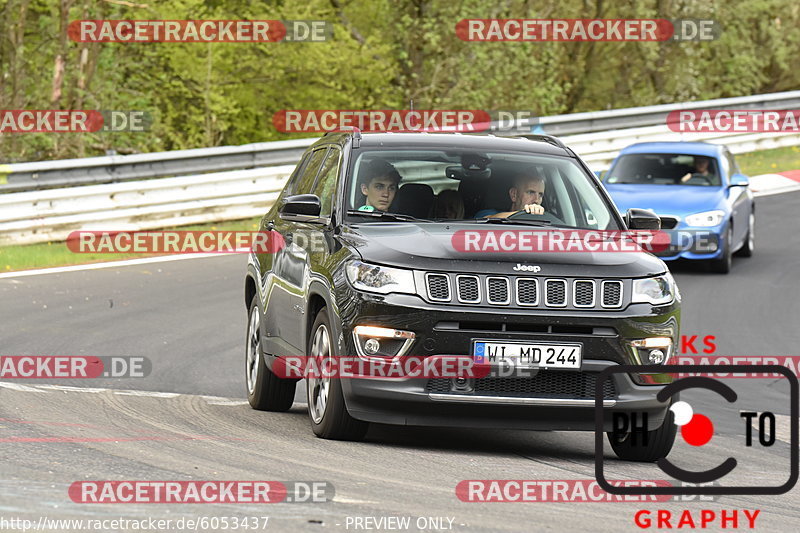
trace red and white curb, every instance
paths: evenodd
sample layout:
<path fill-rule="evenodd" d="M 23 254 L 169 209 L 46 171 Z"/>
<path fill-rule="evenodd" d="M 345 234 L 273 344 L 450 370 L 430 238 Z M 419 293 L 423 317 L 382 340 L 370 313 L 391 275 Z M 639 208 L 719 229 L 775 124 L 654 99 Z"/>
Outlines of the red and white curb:
<path fill-rule="evenodd" d="M 765 196 L 793 191 L 800 190 L 800 170 L 795 170 L 791 171 L 787 171 L 774 174 L 766 174 L 750 177 L 750 187 L 753 191 L 755 196 Z"/>

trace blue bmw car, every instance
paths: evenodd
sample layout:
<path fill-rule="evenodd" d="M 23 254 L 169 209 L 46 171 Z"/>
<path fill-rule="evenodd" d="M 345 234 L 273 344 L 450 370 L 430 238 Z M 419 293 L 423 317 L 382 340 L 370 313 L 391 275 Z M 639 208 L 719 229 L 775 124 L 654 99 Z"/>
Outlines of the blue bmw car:
<path fill-rule="evenodd" d="M 652 209 L 662 219 L 662 229 L 670 233 L 670 247 L 657 255 L 666 261 L 680 258 L 706 261 L 713 272 L 726 273 L 730 271 L 732 254 L 750 257 L 754 250 L 755 207 L 753 194 L 749 187 L 749 179 L 740 172 L 733 155 L 725 146 L 699 142 L 653 142 L 634 144 L 623 149 L 614 161 L 603 179 L 604 184 L 620 211 L 624 213 L 629 208 Z"/>

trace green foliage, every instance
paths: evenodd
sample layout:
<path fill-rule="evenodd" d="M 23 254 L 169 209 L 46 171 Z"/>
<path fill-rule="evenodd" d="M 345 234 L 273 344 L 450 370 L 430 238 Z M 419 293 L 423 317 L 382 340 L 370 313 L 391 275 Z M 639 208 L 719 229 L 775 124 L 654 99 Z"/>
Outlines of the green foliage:
<path fill-rule="evenodd" d="M 558 4 L 541 0 L 506 0 L 496 3 L 474 0 L 313 0 L 301 3 L 272 0 L 197 0 L 109 2 L 82 0 L 0 0 L 0 109 L 86 109 L 147 111 L 153 118 L 152 130 L 143 133 L 21 134 L 0 136 L 1 162 L 101 155 L 108 149 L 129 153 L 277 140 L 292 136 L 276 132 L 271 116 L 281 109 L 404 109 L 412 99 L 416 109 L 517 109 L 546 115 L 789 90 L 800 86 L 800 5 L 791 0 L 697 0 L 645 1 L 561 0 Z M 719 41 L 690 43 L 584 42 L 464 42 L 455 35 L 455 23 L 466 18 L 713 18 L 724 26 Z M 334 39 L 323 43 L 78 43 L 64 38 L 67 23 L 80 19 L 322 19 L 334 23 Z M 54 89 L 54 74 L 59 54 L 63 54 L 64 72 L 60 95 Z"/>

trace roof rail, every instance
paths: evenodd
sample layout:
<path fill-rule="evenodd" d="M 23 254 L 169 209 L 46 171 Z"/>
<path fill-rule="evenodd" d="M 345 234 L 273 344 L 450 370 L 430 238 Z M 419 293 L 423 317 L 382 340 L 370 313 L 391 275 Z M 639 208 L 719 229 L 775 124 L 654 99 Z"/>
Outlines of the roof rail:
<path fill-rule="evenodd" d="M 358 127 L 352 126 L 343 126 L 336 130 L 329 131 L 325 133 L 325 136 L 335 133 L 349 132 L 353 132 L 353 147 L 357 149 L 360 145 L 360 142 L 362 138 L 361 131 Z"/>
<path fill-rule="evenodd" d="M 522 136 L 528 139 L 541 142 L 545 142 L 558 147 L 565 149 L 567 149 L 567 147 L 561 140 L 556 137 L 550 135 L 540 134 L 526 134 Z"/>

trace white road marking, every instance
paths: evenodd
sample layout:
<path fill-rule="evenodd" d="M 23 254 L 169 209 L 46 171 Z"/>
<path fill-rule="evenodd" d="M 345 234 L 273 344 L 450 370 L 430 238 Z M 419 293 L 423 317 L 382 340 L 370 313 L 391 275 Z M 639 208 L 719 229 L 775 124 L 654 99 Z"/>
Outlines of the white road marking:
<path fill-rule="evenodd" d="M 53 385 L 47 384 L 45 385 L 37 385 L 36 387 L 41 389 L 58 390 L 62 391 L 79 392 L 95 393 L 104 392 L 110 389 L 98 388 L 79 387 L 59 385 Z"/>
<path fill-rule="evenodd" d="M 48 393 L 48 391 L 42 390 L 37 389 L 39 388 L 19 384 L 15 383 L 5 382 L 0 382 L 0 388 L 5 388 L 13 390 L 21 391 L 26 392 L 31 392 Z"/>
<path fill-rule="evenodd" d="M 125 390 L 114 390 L 113 394 L 117 395 L 134 396 L 150 397 L 165 398 L 175 398 L 181 395 L 178 393 L 159 392 L 149 391 Z"/>
<path fill-rule="evenodd" d="M 137 259 L 113 261 L 80 265 L 76 265 L 9 272 L 0 274 L 0 279 L 21 277 L 69 272 L 94 270 L 138 265 L 163 262 L 226 256 L 233 255 L 226 253 L 200 253 L 198 254 L 177 254 Z"/>
<path fill-rule="evenodd" d="M 182 396 L 192 396 L 179 393 L 153 391 L 125 390 L 105 388 L 82 387 L 46 384 L 31 386 L 10 382 L 0 382 L 0 387 L 23 392 L 29 392 L 48 393 L 51 391 L 95 393 L 106 392 L 110 392 L 115 395 L 171 399 Z M 204 400 L 210 405 L 233 406 L 246 405 L 250 402 L 242 399 L 203 395 L 199 397 Z"/>

